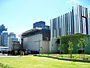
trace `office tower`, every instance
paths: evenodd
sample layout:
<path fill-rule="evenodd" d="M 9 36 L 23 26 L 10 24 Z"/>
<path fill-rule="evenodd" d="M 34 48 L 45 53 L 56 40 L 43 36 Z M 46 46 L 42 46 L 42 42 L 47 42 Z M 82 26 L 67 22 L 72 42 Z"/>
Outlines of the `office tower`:
<path fill-rule="evenodd" d="M 2 46 L 8 46 L 8 32 L 4 31 L 3 31 L 1 35 L 2 44 L 1 42 Z"/>
<path fill-rule="evenodd" d="M 6 29 L 5 27 L 2 23 L 2 25 L 0 25 L 0 36 L 3 31 L 7 31 L 7 27 Z"/>
<path fill-rule="evenodd" d="M 13 42 L 18 42 L 18 38 L 16 38 L 16 33 L 15 35 L 12 31 L 10 34 L 9 32 L 8 38 L 8 42 L 9 50 L 11 51 L 13 48 Z"/>
<path fill-rule="evenodd" d="M 16 34 L 15 34 L 12 32 L 10 32 L 8 36 L 11 38 L 16 38 Z"/>
<path fill-rule="evenodd" d="M 1 42 L 2 44 L 1 34 L 0 36 L 0 46 L 2 45 Z"/>

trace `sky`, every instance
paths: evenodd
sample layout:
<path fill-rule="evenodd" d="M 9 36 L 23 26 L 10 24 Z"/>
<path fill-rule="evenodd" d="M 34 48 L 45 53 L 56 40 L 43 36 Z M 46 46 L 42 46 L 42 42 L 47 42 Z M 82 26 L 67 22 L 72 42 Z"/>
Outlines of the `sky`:
<path fill-rule="evenodd" d="M 25 31 L 26 31 L 33 28 L 33 23 L 40 21 L 45 21 L 46 23 L 46 25 L 50 25 L 50 19 L 52 19 L 61 15 L 68 12 L 72 9 L 72 6 L 81 5 L 88 8 L 89 13 L 90 11 L 90 0 L 0 0 L 0 25 L 3 24 L 4 24 L 7 29 L 8 27 L 8 32 L 13 32 L 17 34 L 17 36 L 24 32 Z"/>

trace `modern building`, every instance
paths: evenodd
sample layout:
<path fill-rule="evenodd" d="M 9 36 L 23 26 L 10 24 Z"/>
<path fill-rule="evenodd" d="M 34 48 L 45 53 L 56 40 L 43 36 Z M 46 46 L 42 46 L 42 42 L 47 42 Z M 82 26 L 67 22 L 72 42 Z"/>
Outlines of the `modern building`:
<path fill-rule="evenodd" d="M 2 23 L 2 25 L 0 25 L 0 36 L 3 31 L 7 31 L 7 27 L 6 29 L 5 27 Z"/>
<path fill-rule="evenodd" d="M 10 32 L 8 36 L 11 38 L 16 38 L 16 34 L 13 33 L 15 32 Z"/>
<path fill-rule="evenodd" d="M 18 41 L 12 41 L 12 45 L 11 50 L 20 50 L 20 42 Z"/>
<path fill-rule="evenodd" d="M 34 51 L 41 53 L 49 53 L 50 52 L 49 48 L 50 50 L 50 30 L 44 29 L 31 29 L 33 30 L 29 30 L 23 33 L 22 36 L 23 49 L 26 50 L 24 49 L 28 50 L 33 51 L 36 52 Z"/>
<path fill-rule="evenodd" d="M 1 33 L 1 45 L 3 46 L 7 46 L 8 48 L 8 32 L 4 31 Z"/>
<path fill-rule="evenodd" d="M 15 35 L 12 31 L 10 34 L 9 32 L 8 39 L 8 44 L 10 51 L 12 51 L 14 46 L 13 47 L 13 42 L 19 42 L 18 39 L 17 37 L 16 39 L 16 33 Z"/>
<path fill-rule="evenodd" d="M 51 26 L 51 45 L 50 46 L 51 50 L 50 48 L 51 53 L 57 52 L 58 48 L 57 50 L 57 47 L 55 43 L 57 41 L 55 41 L 57 37 L 59 37 L 68 35 L 77 34 L 75 33 L 89 34 L 90 30 L 90 26 L 89 28 L 88 23 L 90 25 L 89 23 L 90 21 L 88 21 L 90 18 L 90 13 L 89 15 L 89 19 L 88 16 L 88 9 L 79 5 L 75 7 L 72 7 L 72 10 L 69 12 L 60 16 L 50 20 Z"/>
<path fill-rule="evenodd" d="M 50 26 L 45 25 L 45 22 L 44 21 L 40 21 L 33 24 L 33 26 L 34 30 L 36 28 L 48 29 L 50 29 Z"/>
<path fill-rule="evenodd" d="M 2 45 L 1 42 L 2 44 L 1 34 L 0 36 L 0 46 Z"/>
<path fill-rule="evenodd" d="M 5 28 L 5 26 L 2 24 L 2 25 L 0 25 L 0 47 L 1 49 L 0 50 L 2 50 L 3 51 L 4 50 L 5 51 L 6 48 L 6 51 L 9 51 L 13 49 L 13 45 L 14 45 L 14 47 L 17 49 L 19 47 L 20 48 L 20 46 L 17 46 L 18 44 L 16 45 L 16 43 L 18 43 L 19 41 L 18 41 L 18 38 L 16 38 L 16 34 L 15 34 L 12 32 L 8 34 L 8 32 L 7 32 L 7 28 Z M 15 45 L 14 45 L 15 42 Z M 17 47 L 16 46 L 17 46 Z"/>

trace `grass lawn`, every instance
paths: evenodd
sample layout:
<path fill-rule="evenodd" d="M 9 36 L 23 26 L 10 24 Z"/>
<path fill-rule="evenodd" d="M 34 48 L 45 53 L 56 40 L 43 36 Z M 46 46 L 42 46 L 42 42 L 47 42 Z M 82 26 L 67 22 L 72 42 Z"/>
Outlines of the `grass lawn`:
<path fill-rule="evenodd" d="M 5 65 L 9 65 L 10 67 L 17 68 L 90 68 L 90 63 L 88 62 L 78 62 L 63 60 L 53 58 L 45 57 L 31 56 L 21 56 L 23 57 L 17 56 L 19 57 L 0 57 L 0 63 L 4 64 Z"/>

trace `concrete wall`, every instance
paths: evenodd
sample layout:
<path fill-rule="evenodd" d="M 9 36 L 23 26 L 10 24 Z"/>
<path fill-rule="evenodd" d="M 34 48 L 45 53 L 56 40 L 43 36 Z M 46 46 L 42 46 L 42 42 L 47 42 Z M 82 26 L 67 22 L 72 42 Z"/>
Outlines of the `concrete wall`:
<path fill-rule="evenodd" d="M 25 49 L 29 49 L 35 51 L 40 51 L 40 47 L 42 44 L 42 34 L 36 34 L 38 35 L 29 36 L 24 38 L 23 41 L 23 48 Z"/>
<path fill-rule="evenodd" d="M 50 53 L 57 53 L 58 52 L 58 48 L 56 42 L 56 38 L 52 38 L 54 39 L 51 39 L 50 44 Z"/>
<path fill-rule="evenodd" d="M 36 34 L 38 35 L 34 35 L 23 38 L 23 48 L 25 49 L 29 49 L 33 51 L 39 51 L 41 53 L 45 53 L 43 54 L 48 53 L 49 53 L 50 49 L 49 51 L 50 43 L 50 41 L 47 41 L 43 40 L 43 38 L 42 34 Z"/>
<path fill-rule="evenodd" d="M 40 47 L 40 53 L 44 53 L 45 54 L 50 53 L 50 41 L 42 41 L 42 46 L 40 46 L 44 49 L 42 50 Z"/>

